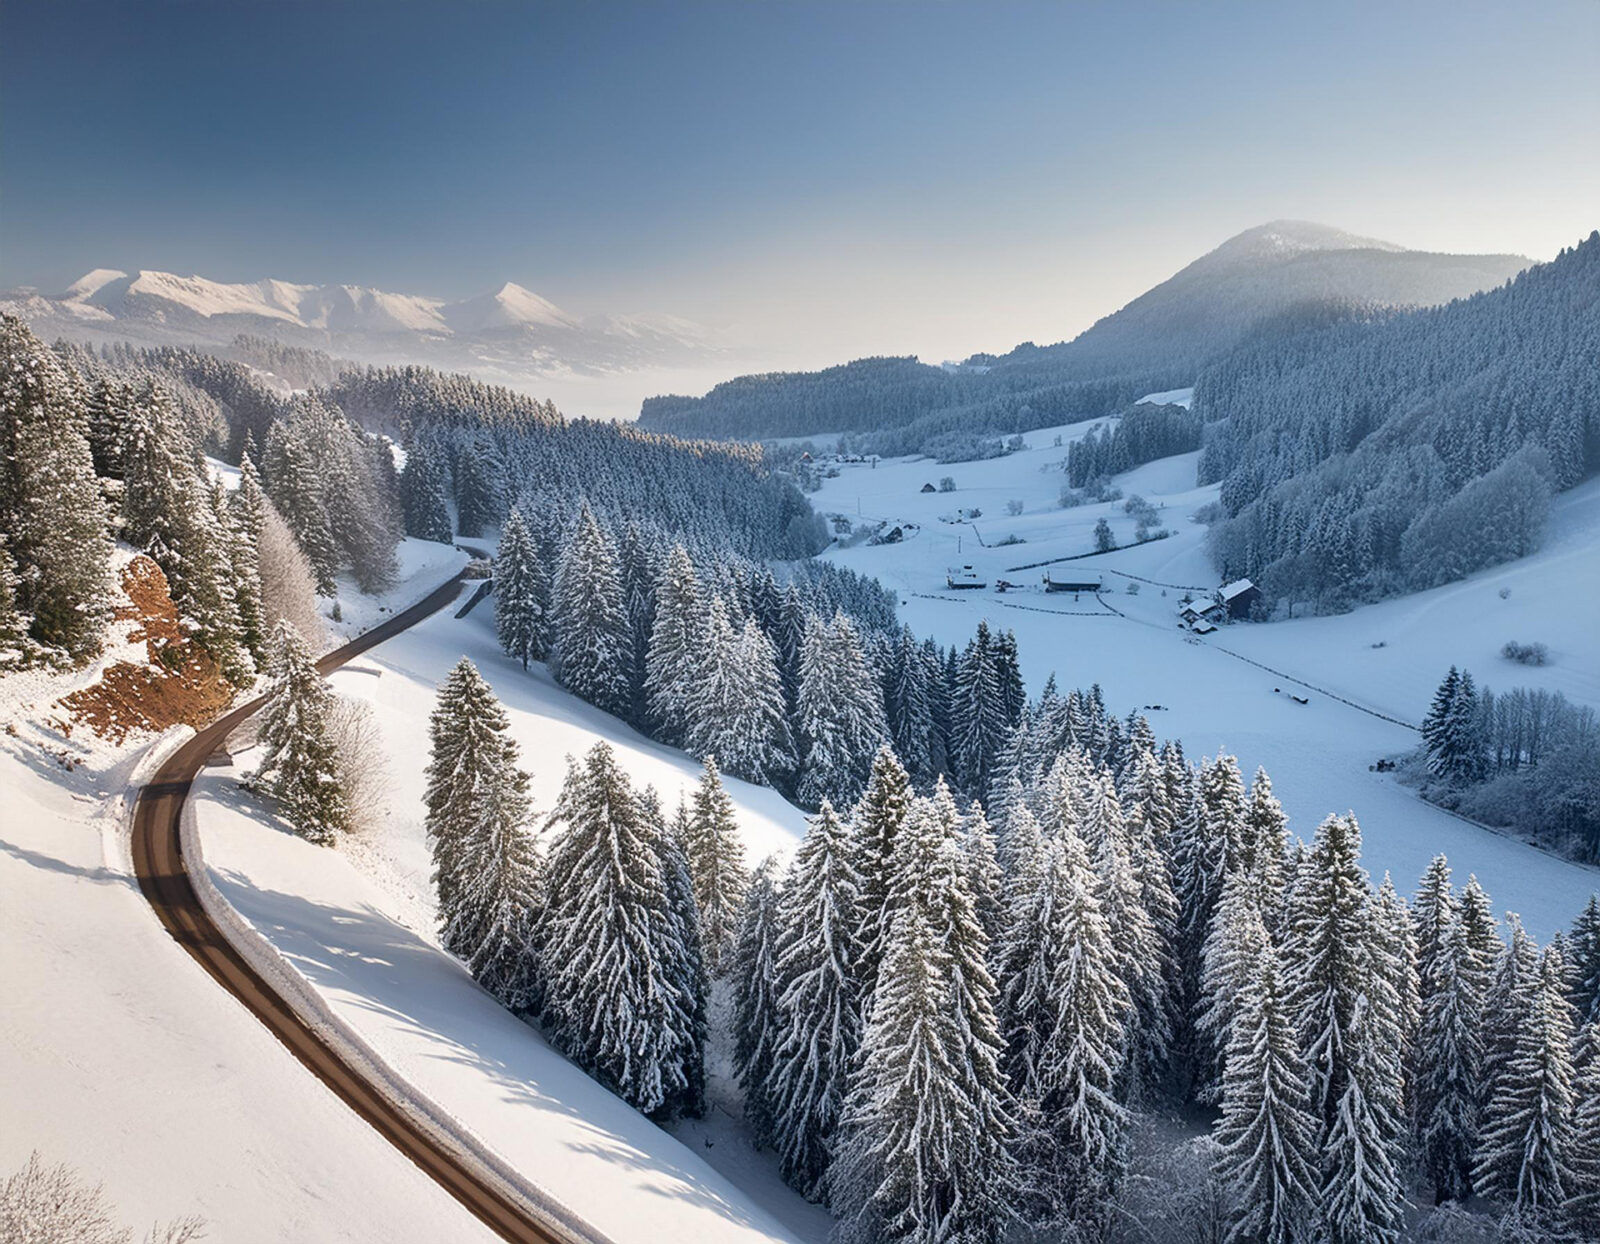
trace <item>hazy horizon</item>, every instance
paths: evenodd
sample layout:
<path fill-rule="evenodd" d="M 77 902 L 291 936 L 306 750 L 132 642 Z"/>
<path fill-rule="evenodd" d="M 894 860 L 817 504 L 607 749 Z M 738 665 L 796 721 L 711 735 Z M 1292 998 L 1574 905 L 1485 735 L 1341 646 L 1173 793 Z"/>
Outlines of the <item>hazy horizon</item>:
<path fill-rule="evenodd" d="M 1238 232 L 1274 219 L 1306 219 L 1416 249 L 1551 257 L 1600 223 L 1600 162 L 1574 157 L 1574 136 L 1600 128 L 1600 83 L 1584 65 L 1600 35 L 1600 5 L 1569 2 L 1520 13 L 1484 5 L 1347 6 L 1337 23 L 1322 8 L 1245 5 L 1217 13 L 1171 5 L 961 7 L 732 5 L 408 9 L 403 24 L 378 5 L 129 6 L 13 0 L 0 18 L 0 102 L 5 116 L 0 284 L 56 292 L 90 268 L 157 269 L 219 280 L 357 284 L 455 299 L 515 281 L 573 312 L 666 313 L 705 323 L 748 359 L 804 367 L 875 353 L 914 353 L 929 361 L 1070 338 Z"/>

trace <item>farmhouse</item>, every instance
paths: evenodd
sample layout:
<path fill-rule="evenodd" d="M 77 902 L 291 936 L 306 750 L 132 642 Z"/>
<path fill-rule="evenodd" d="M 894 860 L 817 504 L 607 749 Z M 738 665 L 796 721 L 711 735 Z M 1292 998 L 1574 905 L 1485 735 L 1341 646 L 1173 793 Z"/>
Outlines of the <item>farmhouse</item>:
<path fill-rule="evenodd" d="M 1205 633 L 1225 621 L 1248 618 L 1252 608 L 1261 598 L 1260 590 L 1248 579 L 1239 579 L 1223 585 L 1210 598 L 1200 598 L 1180 604 L 1178 610 L 1180 622 L 1201 633 Z"/>
<path fill-rule="evenodd" d="M 981 589 L 987 587 L 987 582 L 981 579 L 972 565 L 966 565 L 958 568 L 951 568 L 947 570 L 947 587 L 953 590 L 964 590 Z"/>

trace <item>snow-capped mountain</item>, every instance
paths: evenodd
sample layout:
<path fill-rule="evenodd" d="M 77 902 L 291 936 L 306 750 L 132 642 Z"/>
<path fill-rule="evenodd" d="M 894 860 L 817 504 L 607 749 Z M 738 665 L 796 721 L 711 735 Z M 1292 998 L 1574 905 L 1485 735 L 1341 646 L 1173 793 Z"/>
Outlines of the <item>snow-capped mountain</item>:
<path fill-rule="evenodd" d="M 301 284 L 271 279 L 241 284 L 146 270 L 130 273 L 101 267 L 85 274 L 57 296 L 21 289 L 0 296 L 0 307 L 24 317 L 43 336 L 93 341 L 129 340 L 142 344 L 220 343 L 244 332 L 370 362 L 422 362 L 515 379 L 577 373 L 594 375 L 702 363 L 719 354 L 711 333 L 700 325 L 671 316 L 572 315 L 534 292 L 511 282 L 490 293 L 458 301 L 343 284 Z"/>

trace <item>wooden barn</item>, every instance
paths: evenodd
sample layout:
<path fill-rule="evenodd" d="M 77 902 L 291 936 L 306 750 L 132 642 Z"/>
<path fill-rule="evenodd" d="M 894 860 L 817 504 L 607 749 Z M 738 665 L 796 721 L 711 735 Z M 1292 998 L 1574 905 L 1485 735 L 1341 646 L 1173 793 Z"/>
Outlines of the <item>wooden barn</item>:
<path fill-rule="evenodd" d="M 1070 592 L 1075 594 L 1084 593 L 1099 593 L 1102 589 L 1102 580 L 1098 577 L 1092 579 L 1084 577 L 1064 578 L 1057 578 L 1047 569 L 1043 577 L 1044 590 L 1048 593 Z"/>

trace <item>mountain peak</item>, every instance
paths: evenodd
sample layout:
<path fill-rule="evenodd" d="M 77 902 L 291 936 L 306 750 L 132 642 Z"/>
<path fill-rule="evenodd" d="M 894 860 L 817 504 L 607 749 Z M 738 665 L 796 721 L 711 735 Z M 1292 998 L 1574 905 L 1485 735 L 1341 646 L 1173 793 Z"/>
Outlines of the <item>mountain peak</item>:
<path fill-rule="evenodd" d="M 1348 250 L 1371 250 L 1392 253 L 1404 252 L 1406 248 L 1383 240 L 1359 236 L 1337 228 L 1313 222 L 1294 220 L 1275 220 L 1246 230 L 1227 240 L 1206 256 L 1203 261 L 1221 260 L 1238 261 L 1287 259 L 1303 253 Z"/>

